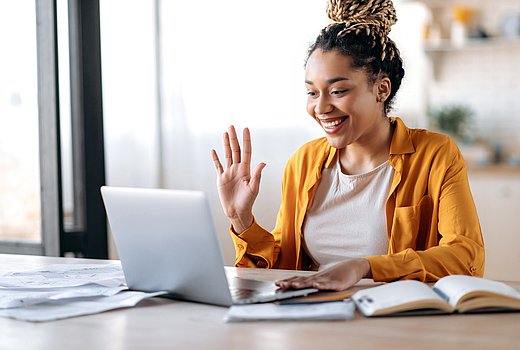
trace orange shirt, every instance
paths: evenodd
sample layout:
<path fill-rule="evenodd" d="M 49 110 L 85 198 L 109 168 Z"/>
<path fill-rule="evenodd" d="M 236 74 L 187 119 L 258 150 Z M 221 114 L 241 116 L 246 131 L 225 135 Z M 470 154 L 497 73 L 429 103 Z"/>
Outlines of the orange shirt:
<path fill-rule="evenodd" d="M 389 162 L 395 172 L 386 203 L 386 216 L 388 239 L 388 254 L 366 257 L 370 263 L 373 279 L 377 281 L 389 281 L 401 279 L 415 279 L 423 281 L 434 281 L 449 274 L 484 275 L 484 245 L 478 217 L 469 186 L 465 163 L 455 143 L 447 136 L 420 129 L 410 129 L 398 118 L 390 118 L 395 127 L 390 147 Z M 290 269 L 309 269 L 311 261 L 304 251 L 302 241 L 302 229 L 306 211 L 310 207 L 321 176 L 322 169 L 329 166 L 337 150 L 331 147 L 324 137 L 303 145 L 289 160 L 285 169 L 282 185 L 282 200 L 275 227 L 271 233 L 255 223 L 249 228 L 237 236 L 231 229 L 231 234 L 236 250 L 236 267 L 260 267 Z"/>

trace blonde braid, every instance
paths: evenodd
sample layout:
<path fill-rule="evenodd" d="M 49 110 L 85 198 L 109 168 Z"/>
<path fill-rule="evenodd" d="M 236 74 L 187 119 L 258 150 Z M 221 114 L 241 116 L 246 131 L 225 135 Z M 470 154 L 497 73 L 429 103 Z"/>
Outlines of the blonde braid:
<path fill-rule="evenodd" d="M 382 47 L 382 52 L 381 61 L 384 61 L 387 54 L 387 49 L 391 61 L 396 54 L 394 49 L 395 45 L 389 45 L 387 48 L 387 43 L 392 40 L 388 36 L 392 25 L 397 22 L 397 18 L 395 9 L 391 0 L 328 0 L 327 14 L 330 19 L 335 22 L 327 27 L 329 28 L 343 22 L 346 27 L 338 33 L 337 37 L 342 37 L 352 32 L 356 34 L 364 30 L 368 36 L 372 38 L 372 48 L 379 42 Z"/>

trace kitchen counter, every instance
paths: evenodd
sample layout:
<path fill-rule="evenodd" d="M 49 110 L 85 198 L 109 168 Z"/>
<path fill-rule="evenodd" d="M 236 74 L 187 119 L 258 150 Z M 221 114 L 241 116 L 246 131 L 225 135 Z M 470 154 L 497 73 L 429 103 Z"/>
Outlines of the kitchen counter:
<path fill-rule="evenodd" d="M 485 165 L 480 165 L 468 164 L 468 175 L 505 175 L 520 176 L 520 166 L 516 166 L 510 165 L 506 163 L 499 163 L 495 164 Z"/>

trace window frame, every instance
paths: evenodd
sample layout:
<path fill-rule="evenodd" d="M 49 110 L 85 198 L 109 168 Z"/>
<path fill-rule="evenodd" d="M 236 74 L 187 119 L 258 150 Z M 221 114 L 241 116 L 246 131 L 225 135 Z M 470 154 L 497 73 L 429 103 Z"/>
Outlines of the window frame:
<path fill-rule="evenodd" d="M 101 258 L 108 258 L 108 240 L 106 216 L 99 188 L 105 184 L 105 172 L 101 74 L 99 0 L 86 1 L 76 0 L 68 0 L 69 17 L 71 113 L 72 137 L 74 202 L 76 225 L 72 228 L 64 228 L 60 133 L 59 86 L 57 24 L 57 7 L 56 0 L 35 0 L 36 9 L 37 35 L 38 108 L 41 203 L 41 242 L 30 242 L 14 240 L 0 240 L 0 253 L 32 254 L 36 255 L 57 256 L 71 255 L 80 257 Z"/>

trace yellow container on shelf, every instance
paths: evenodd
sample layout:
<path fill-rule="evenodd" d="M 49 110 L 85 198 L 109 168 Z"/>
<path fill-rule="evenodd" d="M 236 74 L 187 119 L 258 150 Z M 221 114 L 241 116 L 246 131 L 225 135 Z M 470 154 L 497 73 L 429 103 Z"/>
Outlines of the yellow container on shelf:
<path fill-rule="evenodd" d="M 469 23 L 472 19 L 474 14 L 474 10 L 471 8 L 466 6 L 458 5 L 454 5 L 452 9 L 452 19 L 455 21 L 465 25 L 469 24 Z"/>

